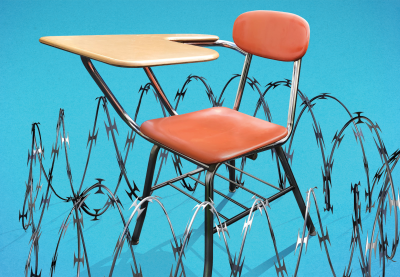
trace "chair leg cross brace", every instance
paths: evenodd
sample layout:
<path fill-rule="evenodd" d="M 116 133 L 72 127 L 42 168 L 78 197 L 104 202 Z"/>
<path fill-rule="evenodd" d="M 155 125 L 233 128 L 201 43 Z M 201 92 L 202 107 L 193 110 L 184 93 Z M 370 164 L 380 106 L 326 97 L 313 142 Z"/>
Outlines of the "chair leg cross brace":
<path fill-rule="evenodd" d="M 252 209 L 253 208 L 248 208 L 248 209 L 224 222 L 221 224 L 228 226 L 232 224 L 245 217 L 249 214 Z M 270 203 L 294 189 L 292 186 L 290 186 L 283 190 L 268 198 L 263 202 L 265 203 Z M 214 226 L 213 233 L 215 233 L 217 232 L 217 228 L 215 227 Z M 253 211 L 257 209 L 257 207 L 255 207 L 254 206 Z M 218 225 L 218 228 L 221 228 L 221 226 L 222 225 Z"/>
<path fill-rule="evenodd" d="M 246 216 L 251 212 L 252 208 L 248 208 L 220 192 L 214 189 L 214 177 L 216 175 L 228 181 L 230 188 L 234 186 L 238 186 L 249 192 L 257 196 L 265 202 L 271 202 L 292 191 L 294 195 L 300 210 L 305 219 L 306 206 L 299 189 L 284 152 L 280 146 L 275 147 L 275 152 L 278 156 L 287 178 L 289 182 L 290 186 L 284 189 L 279 189 L 279 192 L 268 198 L 262 197 L 250 190 L 234 182 L 234 162 L 229 162 L 231 171 L 229 171 L 229 179 L 221 175 L 216 173 L 217 170 L 222 163 L 210 165 L 207 171 L 204 183 L 190 175 L 197 173 L 197 170 L 187 173 L 155 186 L 151 188 L 155 167 L 160 146 L 154 145 L 150 154 L 148 167 L 143 192 L 143 198 L 147 197 L 155 190 L 165 186 L 169 185 L 176 189 L 200 204 L 200 201 L 171 183 L 188 177 L 197 181 L 205 187 L 205 201 L 213 201 L 215 192 L 237 205 L 245 209 L 243 212 L 229 219 L 219 213 L 220 217 L 227 220 L 214 228 L 214 214 L 208 205 L 204 210 L 205 214 L 204 221 L 205 230 L 204 263 L 204 269 L 203 276 L 212 276 L 213 258 L 213 234 L 220 229 L 230 225 Z M 138 244 L 140 235 L 146 214 L 147 209 L 145 209 L 142 214 L 138 217 L 134 232 L 132 236 L 132 244 Z M 310 217 L 307 217 L 306 225 L 311 236 L 316 235 L 315 228 Z"/>

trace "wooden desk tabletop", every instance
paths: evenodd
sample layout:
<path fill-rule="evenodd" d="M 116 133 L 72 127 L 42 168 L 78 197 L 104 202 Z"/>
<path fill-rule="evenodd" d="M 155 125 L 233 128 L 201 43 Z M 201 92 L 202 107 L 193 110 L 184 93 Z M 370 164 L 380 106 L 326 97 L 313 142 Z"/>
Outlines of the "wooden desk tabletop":
<path fill-rule="evenodd" d="M 181 42 L 212 42 L 220 39 L 216 36 L 210 35 L 184 34 L 157 34 L 153 35 L 104 35 L 82 36 L 53 36 L 40 38 L 40 42 L 57 48 L 115 66 L 133 68 L 176 64 L 200 62 L 216 60 L 219 56 L 218 52 L 206 48 L 180 43 Z"/>

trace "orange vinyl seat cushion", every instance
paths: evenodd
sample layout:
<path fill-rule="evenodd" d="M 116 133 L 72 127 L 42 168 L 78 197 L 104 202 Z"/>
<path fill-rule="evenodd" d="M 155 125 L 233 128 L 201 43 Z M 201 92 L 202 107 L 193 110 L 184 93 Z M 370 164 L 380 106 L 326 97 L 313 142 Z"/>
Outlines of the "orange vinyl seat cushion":
<path fill-rule="evenodd" d="M 145 135 L 166 146 L 176 151 L 205 164 L 213 164 L 229 160 L 280 140 L 287 135 L 287 129 L 284 127 L 242 113 L 225 107 L 215 107 L 207 109 L 170 117 L 148 120 L 141 125 L 140 129 Z"/>

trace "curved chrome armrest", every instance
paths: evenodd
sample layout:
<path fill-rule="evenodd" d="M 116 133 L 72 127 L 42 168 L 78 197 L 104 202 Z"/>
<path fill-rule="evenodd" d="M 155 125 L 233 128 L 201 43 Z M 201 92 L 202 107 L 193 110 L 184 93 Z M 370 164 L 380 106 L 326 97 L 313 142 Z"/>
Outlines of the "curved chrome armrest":
<path fill-rule="evenodd" d="M 229 48 L 238 52 L 242 54 L 242 55 L 246 55 L 248 53 L 238 47 L 235 43 L 229 41 L 223 40 L 218 40 L 214 42 L 187 42 L 189 43 L 183 42 L 186 44 L 188 44 L 198 46 L 207 46 L 211 47 L 216 46 L 220 46 L 224 47 Z"/>
<path fill-rule="evenodd" d="M 245 56 L 244 66 L 243 67 L 241 77 L 239 82 L 239 86 L 237 92 L 233 109 L 238 110 L 241 102 L 243 91 L 245 86 L 248 73 L 252 57 L 252 54 L 250 54 L 246 52 L 240 48 L 234 43 L 229 41 L 223 40 L 218 40 L 214 42 L 190 42 L 186 44 L 189 44 L 199 46 L 210 46 L 208 47 L 216 46 L 220 46 L 228 48 L 236 51 Z"/>

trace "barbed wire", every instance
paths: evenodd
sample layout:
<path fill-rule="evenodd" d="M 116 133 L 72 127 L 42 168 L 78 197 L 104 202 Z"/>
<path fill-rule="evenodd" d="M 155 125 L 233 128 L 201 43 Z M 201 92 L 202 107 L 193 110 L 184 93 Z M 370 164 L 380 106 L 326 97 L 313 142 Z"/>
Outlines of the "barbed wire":
<path fill-rule="evenodd" d="M 218 236 L 222 233 L 232 276 L 241 276 L 244 262 L 244 244 L 252 226 L 255 210 L 265 211 L 277 261 L 275 267 L 277 275 L 284 276 L 287 271 L 284 259 L 280 260 L 273 229 L 267 209 L 270 203 L 254 196 L 253 204 L 242 231 L 243 237 L 238 257 L 232 258 L 225 233 L 229 235 L 227 226 L 223 224 L 212 200 L 205 201 L 195 206 L 195 212 L 185 228 L 182 239 L 177 239 L 167 211 L 157 196 L 151 196 L 141 199 L 136 194 L 139 190 L 134 181 L 129 181 L 126 165 L 129 153 L 133 148 L 136 135 L 128 132 L 124 147 L 125 155 L 124 159 L 118 147 L 115 133 L 119 135 L 116 120 L 112 122 L 105 97 L 98 97 L 95 118 L 92 130 L 89 134 L 87 144 L 89 148 L 84 172 L 78 190 L 74 189 L 73 176 L 68 157 L 70 139 L 64 123 L 64 110 L 60 109 L 56 127 L 56 138 L 51 151 L 51 165 L 47 174 L 43 165 L 44 149 L 40 132 L 39 123 L 33 123 L 31 128 L 32 142 L 28 156 L 29 174 L 22 209 L 18 214 L 24 230 L 31 228 L 30 248 L 25 266 L 25 276 L 35 277 L 42 275 L 38 265 L 38 253 L 42 222 L 45 210 L 48 210 L 52 195 L 61 200 L 73 204 L 68 214 L 63 220 L 59 232 L 59 237 L 51 263 L 50 276 L 54 276 L 60 244 L 65 235 L 72 220 L 77 232 L 77 258 L 74 252 L 74 267 L 77 262 L 77 277 L 86 260 L 88 275 L 91 276 L 88 256 L 83 233 L 83 213 L 88 214 L 96 222 L 110 207 L 117 208 L 124 228 L 118 239 L 113 255 L 113 262 L 108 276 L 112 276 L 116 262 L 121 253 L 124 243 L 128 244 L 133 259 L 132 276 L 137 277 L 143 276 L 142 270 L 135 257 L 129 227 L 134 215 L 140 216 L 144 209 L 141 204 L 157 202 L 163 210 L 169 224 L 174 241 L 171 245 L 176 262 L 175 271 L 173 264 L 169 276 L 186 276 L 182 258 L 191 236 L 193 223 L 199 210 L 209 207 L 218 221 L 216 225 Z M 367 186 L 365 189 L 366 213 L 371 213 L 376 204 L 377 209 L 371 233 L 371 242 L 367 239 L 364 253 L 361 241 L 362 226 L 361 217 L 361 205 L 359 197 L 360 182 L 350 186 L 354 199 L 354 214 L 352 221 L 351 251 L 348 265 L 344 269 L 343 276 L 350 276 L 352 272 L 351 266 L 356 247 L 360 250 L 359 262 L 363 276 L 371 276 L 371 258 L 372 250 L 376 251 L 379 245 L 379 258 L 382 263 L 382 276 L 385 276 L 386 259 L 393 261 L 399 241 L 397 211 L 396 207 L 400 208 L 399 192 L 396 200 L 395 189 L 391 175 L 400 157 L 400 151 L 396 150 L 389 158 L 384 144 L 379 135 L 380 127 L 358 111 L 354 117 L 343 103 L 327 93 L 323 93 L 310 99 L 299 90 L 302 108 L 295 123 L 288 147 L 284 149 L 288 161 L 292 165 L 294 151 L 291 146 L 301 118 L 306 110 L 311 114 L 313 129 L 323 162 L 322 175 L 325 211 L 334 213 L 331 201 L 333 155 L 340 145 L 349 126 L 351 126 L 356 141 L 361 147 Z M 98 131 L 97 122 L 101 103 L 107 119 L 104 123 L 108 140 L 111 134 L 119 171 L 118 182 L 113 193 L 103 182 L 106 181 L 98 177 L 95 184 L 86 189 L 82 190 L 92 151 L 97 142 Z M 350 118 L 334 136 L 331 152 L 327 157 L 325 151 L 326 146 L 320 125 L 316 119 L 313 109 L 318 100 L 334 100 L 346 111 Z M 294 276 L 297 276 L 304 244 L 307 248 L 309 233 L 305 235 L 306 222 L 310 212 L 310 196 L 312 192 L 316 207 L 321 237 L 318 233 L 318 239 L 321 249 L 323 243 L 332 274 L 336 276 L 329 254 L 327 240 L 330 243 L 327 227 L 325 234 L 319 211 L 314 189 L 307 191 L 306 212 L 302 235 L 298 234 L 295 252 L 300 245 Z M 199 81 L 204 85 L 206 94 L 213 107 L 221 107 L 224 101 L 223 96 L 230 83 L 241 75 L 235 74 L 227 82 L 217 98 L 205 78 L 190 74 L 175 97 L 175 110 L 182 102 L 188 90 L 188 85 L 194 80 Z M 265 95 L 279 86 L 292 87 L 289 79 L 268 83 L 263 93 L 259 82 L 254 78 L 247 78 L 247 84 L 259 95 L 253 116 L 262 108 L 266 121 L 272 122 L 272 115 Z M 366 124 L 374 138 L 375 144 L 383 165 L 376 171 L 371 184 L 368 164 L 363 142 L 365 138 L 359 125 Z M 71 189 L 71 196 L 61 196 L 54 187 L 52 182 L 55 163 L 58 159 L 60 147 L 64 149 L 67 176 Z M 135 207 L 128 221 L 124 219 L 122 211 L 123 207 L 117 194 L 123 178 L 128 188 L 125 192 L 133 202 L 131 207 Z M 383 220 L 386 216 L 388 202 L 391 215 L 394 206 L 395 234 L 389 256 L 387 233 L 384 228 Z M 102 194 L 107 196 L 107 200 L 101 208 L 90 210 L 85 201 L 93 194 Z M 135 115 L 136 120 L 143 100 L 153 86 L 149 83 L 139 89 L 140 96 Z M 286 177 L 280 167 L 277 155 L 271 149 L 272 159 L 276 158 L 280 188 L 286 188 Z M 161 161 L 154 184 L 157 184 L 162 168 L 167 162 L 169 152 L 163 149 L 160 154 Z M 176 174 L 182 175 L 183 166 L 179 156 L 173 155 L 172 160 Z M 193 184 L 182 179 L 181 186 L 191 192 L 196 192 L 198 181 Z M 37 157 L 39 168 L 38 183 L 34 189 L 33 167 Z M 378 198 L 372 201 L 373 190 L 382 182 Z M 244 186 L 243 173 L 241 172 L 234 178 L 239 185 Z M 164 117 L 168 115 L 153 88 L 153 93 L 162 110 Z M 36 204 L 39 200 L 40 220 L 35 221 Z M 246 163 L 246 156 L 241 161 L 240 169 L 244 170 Z M 38 197 L 43 187 L 42 180 L 47 184 L 41 198 Z M 35 265 L 31 266 L 32 258 L 35 258 Z M 195 179 L 200 180 L 201 171 Z"/>

